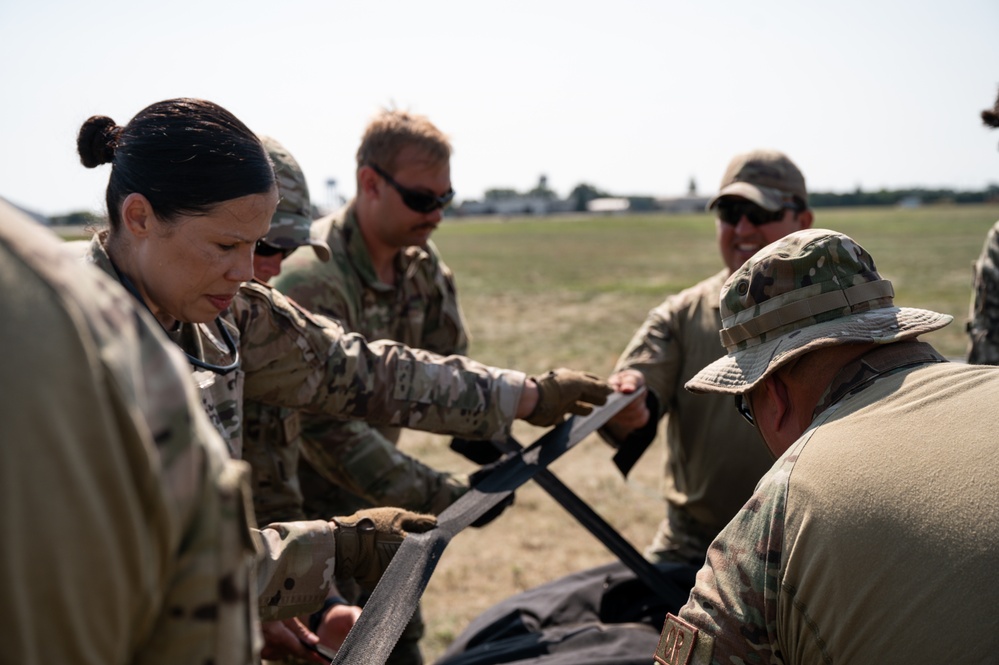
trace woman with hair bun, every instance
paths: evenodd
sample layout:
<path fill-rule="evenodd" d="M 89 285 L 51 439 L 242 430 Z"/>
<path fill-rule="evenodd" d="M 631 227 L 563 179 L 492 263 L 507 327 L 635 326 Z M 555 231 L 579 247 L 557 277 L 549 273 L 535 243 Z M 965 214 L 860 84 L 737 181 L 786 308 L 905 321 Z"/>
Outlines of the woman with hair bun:
<path fill-rule="evenodd" d="M 596 377 L 564 369 L 529 378 L 519 371 L 493 368 L 459 356 L 442 357 L 387 341 L 371 342 L 345 331 L 334 321 L 306 312 L 266 285 L 251 280 L 255 244 L 267 234 L 278 198 L 272 166 L 260 141 L 241 121 L 219 105 L 199 99 L 171 99 L 148 106 L 123 127 L 103 115 L 87 119 L 78 135 L 78 152 L 86 167 L 112 164 L 106 195 L 109 228 L 92 238 L 87 259 L 118 279 L 151 312 L 169 336 L 187 355 L 206 410 L 237 460 L 241 455 L 242 404 L 245 397 L 276 406 L 481 439 L 504 436 L 515 417 L 543 427 L 557 423 L 567 413 L 589 413 L 592 404 L 602 404 L 611 389 Z M 337 576 L 356 576 L 364 587 L 374 584 L 388 560 L 356 562 L 359 552 L 334 541 L 335 535 L 369 514 L 364 510 L 352 520 L 284 523 L 263 530 L 258 541 L 265 551 L 258 573 L 260 616 L 265 619 L 282 619 L 309 613 L 320 607 L 334 578 L 329 573 L 335 558 Z M 422 531 L 434 522 L 398 509 L 374 509 L 394 511 L 383 529 L 375 518 L 379 538 L 399 537 L 398 521 Z"/>

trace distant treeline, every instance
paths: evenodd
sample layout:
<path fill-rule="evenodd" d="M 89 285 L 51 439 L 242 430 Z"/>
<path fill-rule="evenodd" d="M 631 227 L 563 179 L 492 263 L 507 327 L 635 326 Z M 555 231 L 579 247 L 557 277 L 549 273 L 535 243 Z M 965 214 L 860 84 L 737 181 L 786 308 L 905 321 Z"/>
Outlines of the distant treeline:
<path fill-rule="evenodd" d="M 48 217 L 49 223 L 53 226 L 78 226 L 82 227 L 95 226 L 95 227 L 104 225 L 107 220 L 103 216 L 99 216 L 90 212 L 80 211 L 61 215 Z"/>
<path fill-rule="evenodd" d="M 849 193 L 809 192 L 809 204 L 813 207 L 880 206 L 885 206 L 954 203 L 976 203 L 999 202 L 999 184 L 990 184 L 986 189 L 979 191 L 960 191 L 948 189 L 927 189 L 919 188 L 896 190 L 863 191 L 859 189 Z"/>
<path fill-rule="evenodd" d="M 893 190 L 865 191 L 858 189 L 850 193 L 813 192 L 809 193 L 809 203 L 813 207 L 889 206 L 908 205 L 994 203 L 999 202 L 999 184 L 990 184 L 982 191 L 961 191 L 950 189 L 933 189 L 917 188 Z M 80 211 L 48 218 L 52 226 L 100 226 L 106 223 L 106 219 L 90 212 Z M 578 185 L 566 200 L 568 210 L 584 211 L 589 201 L 597 198 L 615 196 L 587 185 Z M 650 196 L 626 196 L 630 212 L 650 212 L 659 209 L 658 200 Z M 510 194 L 506 198 L 537 195 L 536 190 L 521 195 L 511 190 L 501 190 Z M 487 194 L 486 201 L 499 198 L 495 192 L 500 190 L 491 190 Z M 555 199 L 553 191 L 543 199 L 551 201 Z"/>

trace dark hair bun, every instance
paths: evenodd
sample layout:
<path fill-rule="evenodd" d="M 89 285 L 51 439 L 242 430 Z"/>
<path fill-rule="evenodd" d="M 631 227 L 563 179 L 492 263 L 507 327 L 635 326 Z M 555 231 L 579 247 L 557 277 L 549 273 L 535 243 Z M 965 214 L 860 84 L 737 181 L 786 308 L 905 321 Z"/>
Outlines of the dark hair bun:
<path fill-rule="evenodd" d="M 991 110 L 982 110 L 981 115 L 984 124 L 992 128 L 999 128 L 999 113 Z M 997 104 L 997 108 L 999 108 L 999 104 Z"/>
<path fill-rule="evenodd" d="M 77 147 L 82 164 L 89 169 L 112 161 L 117 144 L 117 140 L 122 130 L 111 118 L 104 116 L 91 116 L 82 126 L 78 134 Z"/>

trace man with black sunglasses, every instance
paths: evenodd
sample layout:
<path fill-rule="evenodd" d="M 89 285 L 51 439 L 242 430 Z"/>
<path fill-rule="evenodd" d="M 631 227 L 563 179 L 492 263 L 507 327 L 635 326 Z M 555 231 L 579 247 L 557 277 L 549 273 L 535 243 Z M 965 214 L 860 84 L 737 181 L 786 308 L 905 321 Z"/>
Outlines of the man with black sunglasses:
<path fill-rule="evenodd" d="M 365 130 L 357 153 L 356 196 L 343 209 L 316 222 L 317 236 L 329 244 L 333 257 L 327 264 L 304 252 L 289 258 L 275 286 L 309 310 L 338 319 L 350 331 L 362 333 L 367 339 L 390 339 L 445 355 L 467 353 L 468 338 L 457 298 L 453 275 L 430 240 L 454 194 L 450 176 L 451 142 L 427 117 L 403 111 L 387 110 L 375 115 Z M 399 429 L 372 426 L 360 421 L 343 421 L 302 415 L 302 453 L 299 475 L 307 515 L 338 514 L 344 506 L 383 505 L 418 507 L 419 511 L 438 513 L 469 489 L 467 479 L 430 468 L 396 449 Z M 417 611 L 416 620 L 404 633 L 390 662 L 422 663 L 417 643 L 424 631 Z"/>
<path fill-rule="evenodd" d="M 758 479 L 772 462 L 757 434 L 732 407 L 732 397 L 692 395 L 682 387 L 699 369 L 725 354 L 720 341 L 719 293 L 726 278 L 763 247 L 795 231 L 812 227 L 813 215 L 807 206 L 808 195 L 802 173 L 786 155 L 772 150 L 757 150 L 735 156 L 724 173 L 719 192 L 707 205 L 716 214 L 716 238 L 725 267 L 715 275 L 668 299 L 650 312 L 644 325 L 636 332 L 621 357 L 611 383 L 627 391 L 644 384 L 649 390 L 645 401 L 636 402 L 610 422 L 601 433 L 608 442 L 620 448 L 615 460 L 625 474 L 656 436 L 659 421 L 667 415 L 664 496 L 668 513 L 646 554 L 652 561 L 676 561 L 700 565 L 711 541 L 750 496 Z"/>

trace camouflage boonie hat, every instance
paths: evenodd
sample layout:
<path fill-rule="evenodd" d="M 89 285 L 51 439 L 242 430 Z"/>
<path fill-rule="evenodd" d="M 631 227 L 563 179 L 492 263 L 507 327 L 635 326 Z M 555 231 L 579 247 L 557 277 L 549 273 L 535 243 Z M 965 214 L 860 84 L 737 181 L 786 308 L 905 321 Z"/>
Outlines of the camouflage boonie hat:
<path fill-rule="evenodd" d="M 326 242 L 312 237 L 311 201 L 305 177 L 295 158 L 276 140 L 262 135 L 260 139 L 273 162 L 280 199 L 269 230 L 263 241 L 272 246 L 285 249 L 291 249 L 310 244 L 321 261 L 328 261 L 330 257 L 330 248 Z"/>
<path fill-rule="evenodd" d="M 711 210 L 723 196 L 736 196 L 747 199 L 769 211 L 776 211 L 782 208 L 791 197 L 797 197 L 807 205 L 808 197 L 804 176 L 795 164 L 783 153 L 773 150 L 755 150 L 735 156 L 729 164 L 721 181 L 719 193 L 708 202 L 707 209 Z"/>
<path fill-rule="evenodd" d="M 896 307 L 893 303 L 893 288 L 890 282 L 881 278 L 871 256 L 850 238 L 842 234 L 822 229 L 810 229 L 793 233 L 763 248 L 727 279 L 722 289 L 720 307 L 724 325 L 719 337 L 729 354 L 706 367 L 684 385 L 689 391 L 739 394 L 749 392 L 763 379 L 787 362 L 816 349 L 847 343 L 892 343 L 941 328 L 951 322 L 952 316 L 921 309 Z"/>

